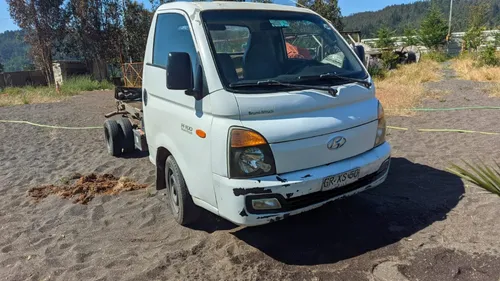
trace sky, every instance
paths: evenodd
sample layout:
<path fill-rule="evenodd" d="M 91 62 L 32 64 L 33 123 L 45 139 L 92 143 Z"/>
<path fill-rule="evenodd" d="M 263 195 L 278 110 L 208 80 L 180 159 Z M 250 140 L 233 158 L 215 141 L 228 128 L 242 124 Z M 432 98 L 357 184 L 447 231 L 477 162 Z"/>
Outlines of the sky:
<path fill-rule="evenodd" d="M 354 13 L 366 11 L 374 11 L 379 10 L 389 5 L 415 2 L 417 0 L 339 0 L 339 4 L 343 15 L 347 16 Z M 13 22 L 10 17 L 7 4 L 5 0 L 0 0 L 0 33 L 9 30 L 19 29 Z M 274 0 L 276 4 L 295 5 L 295 0 Z M 148 0 L 136 0 L 145 3 L 148 8 L 150 6 Z"/>

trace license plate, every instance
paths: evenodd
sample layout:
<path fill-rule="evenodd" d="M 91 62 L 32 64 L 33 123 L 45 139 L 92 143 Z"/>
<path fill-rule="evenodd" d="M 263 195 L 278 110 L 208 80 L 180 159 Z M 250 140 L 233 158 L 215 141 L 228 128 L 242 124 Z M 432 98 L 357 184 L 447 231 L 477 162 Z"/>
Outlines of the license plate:
<path fill-rule="evenodd" d="M 323 179 L 322 188 L 323 191 L 329 190 L 341 187 L 349 184 L 354 182 L 358 180 L 360 173 L 360 168 L 357 168 L 352 170 L 339 174 L 327 177 Z"/>

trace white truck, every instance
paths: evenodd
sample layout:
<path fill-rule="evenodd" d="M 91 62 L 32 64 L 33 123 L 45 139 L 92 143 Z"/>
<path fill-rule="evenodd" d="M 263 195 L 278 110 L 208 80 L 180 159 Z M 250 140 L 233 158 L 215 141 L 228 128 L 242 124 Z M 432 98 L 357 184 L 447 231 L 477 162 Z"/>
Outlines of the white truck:
<path fill-rule="evenodd" d="M 331 201 L 375 187 L 385 180 L 389 171 L 391 148 L 385 139 L 386 123 L 382 106 L 375 96 L 375 87 L 363 63 L 363 49 L 351 47 L 329 22 L 311 10 L 284 5 L 237 2 L 174 2 L 160 6 L 155 13 L 149 33 L 143 66 L 142 101 L 139 109 L 133 110 L 133 118 L 141 122 L 132 126 L 108 120 L 105 126 L 110 154 L 117 155 L 126 147 L 130 150 L 134 139 L 125 136 L 135 135 L 136 148 L 148 150 L 150 160 L 156 167 L 156 189 L 166 189 L 169 204 L 176 221 L 184 226 L 196 222 L 201 207 L 239 225 L 253 226 L 280 220 L 321 206 Z"/>

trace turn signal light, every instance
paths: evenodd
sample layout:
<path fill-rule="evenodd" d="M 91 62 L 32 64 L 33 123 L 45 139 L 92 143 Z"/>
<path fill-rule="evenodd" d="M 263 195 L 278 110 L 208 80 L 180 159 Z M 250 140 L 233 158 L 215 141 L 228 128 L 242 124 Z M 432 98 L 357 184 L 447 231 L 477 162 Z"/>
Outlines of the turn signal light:
<path fill-rule="evenodd" d="M 197 128 L 196 133 L 200 138 L 206 138 L 206 134 L 203 130 L 198 129 Z"/>
<path fill-rule="evenodd" d="M 233 129 L 231 132 L 231 147 L 234 148 L 250 147 L 254 146 L 263 145 L 267 144 L 267 141 L 259 134 L 253 131 L 247 130 L 237 129 Z"/>

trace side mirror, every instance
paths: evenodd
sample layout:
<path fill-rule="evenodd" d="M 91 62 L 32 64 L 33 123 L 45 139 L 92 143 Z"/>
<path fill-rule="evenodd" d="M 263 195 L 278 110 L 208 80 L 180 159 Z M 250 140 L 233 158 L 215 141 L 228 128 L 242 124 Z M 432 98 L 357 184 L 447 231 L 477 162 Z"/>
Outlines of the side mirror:
<path fill-rule="evenodd" d="M 184 52 L 170 52 L 168 55 L 168 63 L 166 73 L 166 85 L 168 89 L 173 90 L 182 90 L 191 91 L 193 88 L 193 74 L 191 60 L 189 54 Z"/>
<path fill-rule="evenodd" d="M 362 62 L 364 65 L 365 63 L 365 50 L 363 46 L 359 45 L 355 45 L 354 48 L 355 52 L 359 58 Z"/>

